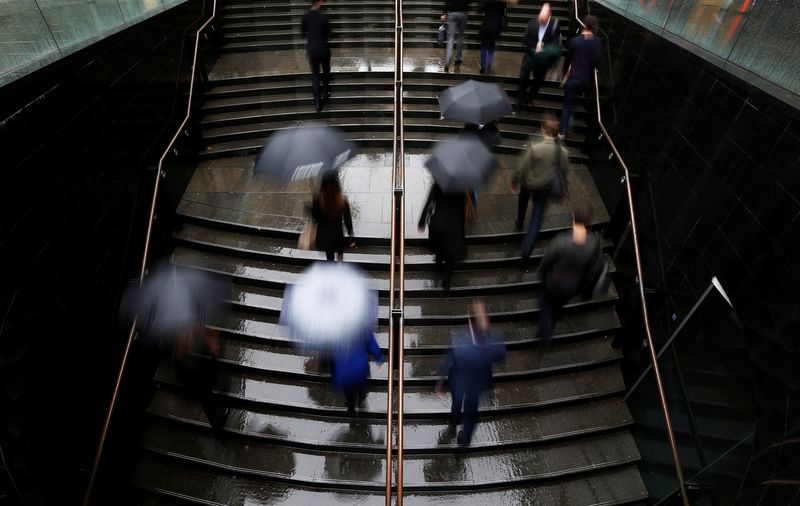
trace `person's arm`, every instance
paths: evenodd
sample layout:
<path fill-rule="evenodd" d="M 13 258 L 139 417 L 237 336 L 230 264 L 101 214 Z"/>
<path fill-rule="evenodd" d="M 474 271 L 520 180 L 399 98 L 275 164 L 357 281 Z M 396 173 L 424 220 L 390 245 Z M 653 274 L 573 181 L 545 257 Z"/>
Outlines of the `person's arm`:
<path fill-rule="evenodd" d="M 567 175 L 567 172 L 569 164 L 569 158 L 567 149 L 561 145 L 560 150 L 560 154 L 561 158 L 560 165 L 560 169 L 563 185 L 564 197 L 569 197 L 569 187 Z"/>
<path fill-rule="evenodd" d="M 382 352 L 376 340 L 374 333 L 370 331 L 370 335 L 367 342 L 367 350 L 370 355 L 375 358 L 375 360 L 378 365 L 382 365 L 384 361 L 384 357 Z"/>
<path fill-rule="evenodd" d="M 532 151 L 529 147 L 525 152 L 521 158 L 520 158 L 512 175 L 511 183 L 512 187 L 512 190 L 517 191 L 521 183 L 524 172 L 529 165 L 530 167 Z"/>
<path fill-rule="evenodd" d="M 204 327 L 200 330 L 202 333 L 202 338 L 204 347 L 209 353 L 213 358 L 218 358 L 220 354 L 219 330 L 215 329 L 211 329 Z"/>
<path fill-rule="evenodd" d="M 333 34 L 330 22 L 327 16 L 325 16 L 324 19 L 324 31 L 326 39 L 326 41 L 331 39 L 330 38 L 334 35 Z"/>
<path fill-rule="evenodd" d="M 535 20 L 531 20 L 528 24 L 524 33 L 522 37 L 522 45 L 529 50 L 536 45 L 538 37 L 538 31 L 534 36 L 534 28 Z"/>
<path fill-rule="evenodd" d="M 445 381 L 450 374 L 452 370 L 455 363 L 455 357 L 453 349 L 450 349 L 444 360 L 438 369 L 437 374 L 439 377 L 436 384 L 435 389 L 437 393 L 444 393 L 444 385 Z"/>
<path fill-rule="evenodd" d="M 301 34 L 303 37 L 307 37 L 308 31 L 307 17 L 305 14 L 301 19 Z"/>
<path fill-rule="evenodd" d="M 434 201 L 433 192 L 433 188 L 429 193 L 428 197 L 422 211 L 420 219 L 418 225 L 418 229 L 423 230 L 427 225 L 430 219 L 431 214 Z"/>
<path fill-rule="evenodd" d="M 558 46 L 559 48 L 563 47 L 562 45 L 560 25 L 560 21 L 554 18 L 554 24 L 553 28 L 554 32 L 553 35 L 554 41 Z"/>
<path fill-rule="evenodd" d="M 344 203 L 343 216 L 344 223 L 350 238 L 353 239 L 354 235 L 352 218 L 350 206 L 348 201 L 345 197 Z"/>
<path fill-rule="evenodd" d="M 567 49 L 563 65 L 563 72 L 566 79 L 569 72 L 573 55 L 573 49 L 572 38 L 567 43 Z"/>
<path fill-rule="evenodd" d="M 538 269 L 541 272 L 546 274 L 550 269 L 557 259 L 559 255 L 559 238 L 557 237 L 545 250 L 543 257 Z"/>
<path fill-rule="evenodd" d="M 321 211 L 318 197 L 314 197 L 312 201 L 312 206 L 311 204 L 310 212 L 312 219 L 315 223 L 319 223 L 321 216 Z"/>

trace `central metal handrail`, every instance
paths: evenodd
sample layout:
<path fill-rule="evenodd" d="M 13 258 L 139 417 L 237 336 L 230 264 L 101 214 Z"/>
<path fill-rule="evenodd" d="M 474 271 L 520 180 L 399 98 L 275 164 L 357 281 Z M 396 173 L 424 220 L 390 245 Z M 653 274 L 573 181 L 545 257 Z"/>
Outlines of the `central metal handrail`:
<path fill-rule="evenodd" d="M 395 364 L 394 360 L 395 346 L 399 347 L 397 351 L 398 388 L 397 395 L 398 412 L 397 419 L 397 463 L 396 486 L 398 506 L 402 506 L 403 500 L 403 420 L 404 398 L 404 323 L 403 319 L 404 297 L 404 275 L 405 212 L 404 189 L 405 175 L 403 113 L 403 23 L 402 0 L 395 0 L 394 93 L 394 111 L 392 153 L 392 181 L 390 263 L 390 295 L 389 305 L 391 313 L 389 329 L 389 360 L 387 405 L 385 502 L 386 506 L 392 506 L 393 462 L 393 430 L 394 392 L 393 385 Z"/>
<path fill-rule="evenodd" d="M 669 412 L 668 402 L 666 396 L 650 325 L 647 304 L 644 289 L 643 273 L 636 221 L 635 216 L 633 195 L 629 169 L 603 122 L 600 98 L 599 73 L 595 68 L 594 75 L 594 87 L 598 125 L 624 172 L 631 229 L 634 248 L 639 293 L 646 340 L 658 392 L 659 400 L 663 415 L 671 450 L 682 501 L 685 506 L 689 506 L 689 502 L 679 453 Z M 579 16 L 578 0 L 574 0 L 574 12 L 575 18 L 582 28 L 587 28 Z"/>
<path fill-rule="evenodd" d="M 159 159 L 151 201 L 139 278 L 139 284 L 141 285 L 146 274 L 156 208 L 161 179 L 165 176 L 163 169 L 164 163 L 190 119 L 195 88 L 200 38 L 202 32 L 209 26 L 216 16 L 217 0 L 213 0 L 211 15 L 195 33 L 195 37 L 186 114 Z M 129 332 L 113 392 L 104 422 L 89 481 L 83 500 L 83 506 L 88 506 L 90 501 L 112 418 L 119 395 L 119 391 L 128 361 L 132 344 L 136 335 L 136 319 L 134 319 Z"/>

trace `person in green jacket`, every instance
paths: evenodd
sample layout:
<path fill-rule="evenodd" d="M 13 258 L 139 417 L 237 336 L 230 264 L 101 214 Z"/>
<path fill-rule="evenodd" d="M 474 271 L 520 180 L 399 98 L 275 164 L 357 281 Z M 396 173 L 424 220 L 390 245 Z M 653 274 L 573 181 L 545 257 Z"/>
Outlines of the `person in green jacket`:
<path fill-rule="evenodd" d="M 517 216 L 515 224 L 518 230 L 522 230 L 529 200 L 533 199 L 533 210 L 528 228 L 522 243 L 522 258 L 527 261 L 532 251 L 540 230 L 546 203 L 550 195 L 566 196 L 566 180 L 564 173 L 568 164 L 568 152 L 557 140 L 560 127 L 559 121 L 552 115 L 545 115 L 541 125 L 543 140 L 530 146 L 519 161 L 512 177 L 512 192 L 519 194 Z"/>

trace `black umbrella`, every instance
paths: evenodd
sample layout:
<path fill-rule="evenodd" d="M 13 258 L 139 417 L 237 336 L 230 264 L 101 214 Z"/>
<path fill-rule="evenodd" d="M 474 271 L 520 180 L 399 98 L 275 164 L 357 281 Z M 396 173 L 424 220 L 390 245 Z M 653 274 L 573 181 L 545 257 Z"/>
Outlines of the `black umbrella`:
<path fill-rule="evenodd" d="M 436 181 L 445 193 L 453 193 L 475 189 L 483 185 L 497 162 L 491 152 L 474 134 L 462 134 L 453 140 L 438 143 L 432 152 L 431 156 L 426 160 L 425 165 L 431 173 Z"/>
<path fill-rule="evenodd" d="M 356 153 L 355 145 L 347 139 L 340 130 L 321 124 L 311 123 L 292 129 L 283 130 L 273 133 L 259 153 L 255 163 L 254 172 L 270 176 L 285 182 L 312 179 L 327 172 L 336 170 Z"/>
<path fill-rule="evenodd" d="M 468 80 L 458 85 L 453 86 L 442 92 L 438 98 L 442 119 L 457 120 L 482 126 L 499 119 L 513 112 L 513 108 L 505 91 L 499 84 L 479 82 L 472 80 Z"/>

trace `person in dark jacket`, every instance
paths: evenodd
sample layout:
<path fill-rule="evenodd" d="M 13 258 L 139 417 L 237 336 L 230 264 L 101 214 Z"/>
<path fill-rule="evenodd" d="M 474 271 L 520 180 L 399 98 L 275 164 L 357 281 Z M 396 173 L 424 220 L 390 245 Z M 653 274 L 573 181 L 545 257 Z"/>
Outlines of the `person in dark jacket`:
<path fill-rule="evenodd" d="M 441 20 L 447 22 L 448 26 L 445 63 L 443 71 L 448 72 L 453 55 L 453 45 L 456 44 L 455 66 L 460 66 L 462 62 L 462 52 L 466 28 L 468 20 L 469 0 L 445 0 L 445 10 L 441 17 Z"/>
<path fill-rule="evenodd" d="M 445 194 L 438 184 L 434 183 L 430 191 L 419 221 L 418 228 L 419 233 L 423 234 L 427 224 L 429 231 L 429 246 L 435 255 L 435 262 L 443 274 L 442 286 L 444 290 L 449 290 L 453 273 L 456 263 L 464 258 L 466 251 L 465 228 L 465 207 L 467 194 L 463 192 L 452 194 Z"/>
<path fill-rule="evenodd" d="M 548 69 L 557 61 L 561 53 L 561 44 L 560 25 L 558 20 L 553 18 L 550 3 L 544 3 L 537 18 L 530 21 L 523 35 L 523 43 L 525 50 L 520 69 L 517 102 L 518 108 L 526 107 L 532 107 L 535 99 L 543 82 Z M 529 89 L 529 76 L 533 73 L 533 82 Z"/>
<path fill-rule="evenodd" d="M 577 95 L 586 94 L 590 96 L 594 96 L 594 72 L 601 62 L 603 47 L 602 41 L 596 34 L 599 24 L 598 18 L 590 15 L 584 18 L 585 29 L 578 35 L 570 39 L 564 64 L 565 71 L 564 100 L 562 110 L 561 126 L 562 130 L 560 137 L 564 138 L 569 131 L 569 126 L 574 100 Z M 596 119 L 596 113 L 590 112 L 586 118 L 590 121 Z M 590 132 L 586 135 L 587 140 L 592 137 L 593 126 L 589 125 Z M 589 107 L 594 108 L 594 100 L 590 100 Z"/>
<path fill-rule="evenodd" d="M 479 33 L 481 45 L 480 73 L 490 73 L 496 43 L 500 36 L 505 20 L 505 13 L 506 5 L 504 1 L 498 0 L 482 0 L 481 4 L 481 8 L 483 12 L 483 18 Z"/>
<path fill-rule="evenodd" d="M 330 25 L 327 16 L 320 11 L 324 0 L 314 0 L 311 9 L 301 18 L 301 34 L 307 37 L 307 56 L 311 67 L 314 102 L 317 113 L 321 112 L 323 104 L 330 96 L 331 53 L 328 43 L 331 33 Z M 320 85 L 320 67 L 322 71 L 323 90 L 321 94 Z"/>
<path fill-rule="evenodd" d="M 568 151 L 558 143 L 557 137 L 560 126 L 554 115 L 547 113 L 544 118 L 541 127 L 543 138 L 541 142 L 531 145 L 522 156 L 512 177 L 511 186 L 514 193 L 519 192 L 517 217 L 515 223 L 517 229 L 522 230 L 529 201 L 533 199 L 533 209 L 528 230 L 523 240 L 521 255 L 524 261 L 529 258 L 538 237 L 546 205 L 551 193 L 566 195 L 566 180 L 564 174 L 568 166 Z M 555 186 L 557 177 L 560 187 Z"/>
<path fill-rule="evenodd" d="M 334 260 L 334 253 L 338 253 L 338 260 L 342 261 L 344 248 L 346 243 L 343 228 L 347 230 L 350 240 L 349 247 L 355 247 L 353 227 L 349 202 L 342 192 L 337 174 L 333 172 L 325 175 L 322 180 L 319 194 L 314 197 L 311 210 L 312 218 L 317 225 L 316 236 L 316 248 L 325 251 L 327 260 L 330 261 Z"/>
<path fill-rule="evenodd" d="M 490 390 L 492 385 L 492 364 L 505 360 L 505 347 L 502 334 L 491 329 L 486 307 L 483 302 L 477 302 L 471 305 L 471 313 L 467 332 L 456 336 L 454 340 L 455 345 L 449 352 L 439 371 L 439 376 L 446 376 L 452 397 L 451 412 L 451 423 L 462 423 L 462 429 L 457 436 L 457 443 L 464 448 L 470 444 L 477 418 L 480 399 L 481 395 Z M 436 390 L 440 394 L 444 392 L 444 378 L 437 381 Z"/>
<path fill-rule="evenodd" d="M 370 374 L 369 367 L 369 356 L 375 357 L 377 365 L 383 365 L 383 355 L 373 332 L 369 331 L 361 341 L 334 351 L 331 357 L 331 383 L 334 390 L 343 393 L 348 411 L 354 412 L 356 408 L 361 406 L 366 397 L 366 384 Z"/>
<path fill-rule="evenodd" d="M 573 212 L 572 230 L 558 236 L 551 241 L 546 250 L 539 269 L 541 273 L 544 288 L 539 297 L 540 305 L 539 337 L 543 340 L 543 344 L 547 347 L 554 334 L 555 325 L 562 307 L 580 291 L 585 279 L 587 269 L 595 254 L 598 238 L 593 234 L 588 234 L 591 223 L 591 209 L 587 206 L 581 206 Z"/>

